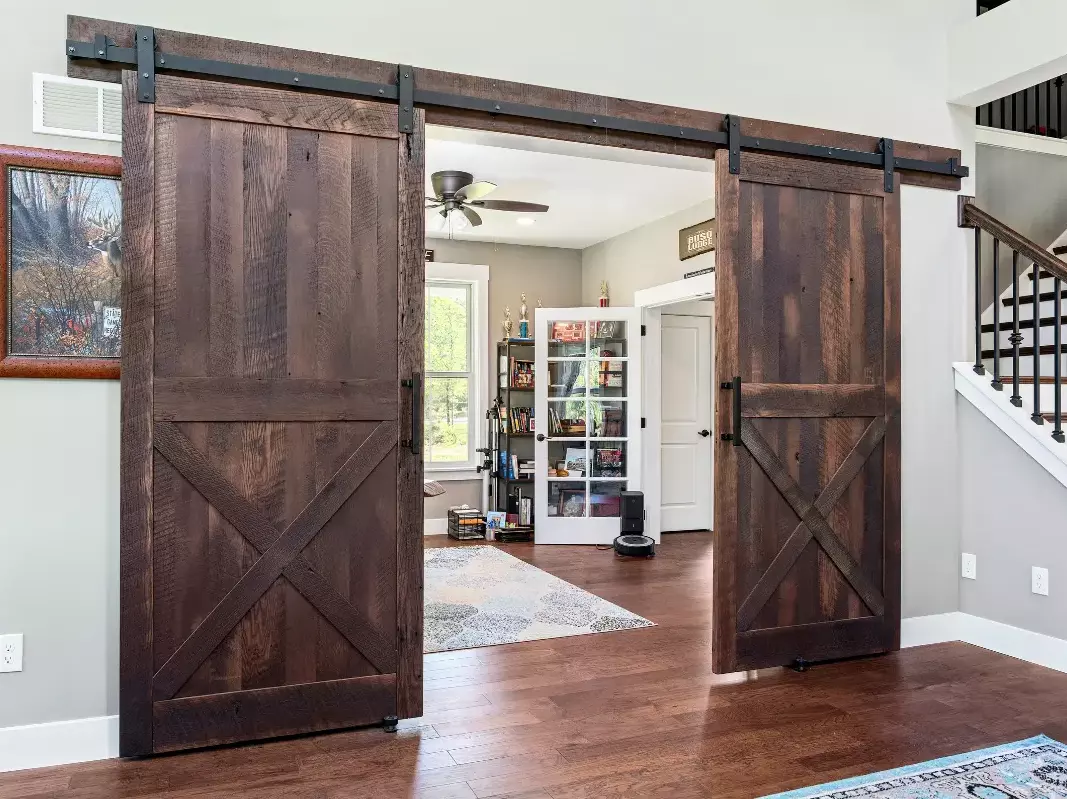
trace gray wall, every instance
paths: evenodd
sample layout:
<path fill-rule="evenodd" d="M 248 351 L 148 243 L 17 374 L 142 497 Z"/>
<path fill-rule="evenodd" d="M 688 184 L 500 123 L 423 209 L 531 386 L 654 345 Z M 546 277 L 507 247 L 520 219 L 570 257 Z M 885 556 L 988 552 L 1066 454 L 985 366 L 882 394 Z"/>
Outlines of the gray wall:
<path fill-rule="evenodd" d="M 582 294 L 583 304 L 596 306 L 602 280 L 608 280 L 611 305 L 632 306 L 634 291 L 682 279 L 685 273 L 714 266 L 714 253 L 706 253 L 680 262 L 678 256 L 678 230 L 715 217 L 714 190 L 714 176 L 710 171 L 707 175 L 708 200 L 692 207 L 652 222 L 582 250 Z"/>
<path fill-rule="evenodd" d="M 976 149 L 975 163 L 978 176 L 975 197 L 977 205 L 1043 247 L 1048 247 L 1067 227 L 1067 157 L 978 145 Z M 993 295 L 992 270 L 992 238 L 983 234 L 983 308 L 991 303 Z M 1010 285 L 1010 251 L 1002 247 L 1000 286 L 1001 292 Z"/>
<path fill-rule="evenodd" d="M 569 307 L 581 304 L 582 268 L 580 250 L 427 238 L 426 247 L 435 251 L 435 261 L 443 263 L 485 264 L 489 266 L 489 334 L 491 387 L 495 387 L 496 343 L 502 336 L 501 324 L 505 306 L 510 306 L 517 333 L 518 311 L 521 293 L 526 291 L 532 325 L 534 308 L 539 298 L 546 307 Z M 482 500 L 481 480 L 443 482 L 446 494 L 425 500 L 425 519 L 445 518 L 449 506 L 465 504 L 481 508 Z"/>
<path fill-rule="evenodd" d="M 711 47 L 680 47 L 675 35 L 679 13 L 651 13 L 645 0 L 544 0 L 536 15 L 517 3 L 482 4 L 478 14 L 456 14 L 454 6 L 434 0 L 394 3 L 324 0 L 261 4 L 251 15 L 243 4 L 201 0 L 147 6 L 128 0 L 37 0 L 19 5 L 17 35 L 7 37 L 7 67 L 0 71 L 0 143 L 118 153 L 117 146 L 31 134 L 31 72 L 64 73 L 65 13 L 77 13 L 208 34 L 546 85 L 960 148 L 966 165 L 974 164 L 974 112 L 947 105 L 946 33 L 975 12 L 970 0 L 899 0 L 888 17 L 881 5 L 832 0 L 780 5 L 769 16 L 763 3 L 687 2 L 679 10 L 690 30 L 759 30 L 759 36 L 738 36 Z M 118 383 L 3 379 L 0 383 L 0 508 L 0 632 L 25 632 L 25 673 L 0 676 L 0 726 L 116 713 L 117 635 L 116 592 Z M 955 486 L 955 411 L 950 362 L 965 357 L 966 235 L 955 228 L 955 198 L 952 193 L 908 187 L 902 191 L 905 284 L 904 615 L 958 610 L 959 522 Z M 85 460 L 97 452 L 112 452 L 111 459 Z M 870 91 L 870 75 L 879 75 L 878 91 Z M 477 40 L 478 48 L 455 46 Z"/>
<path fill-rule="evenodd" d="M 957 395 L 960 457 L 961 551 L 977 555 L 977 580 L 959 579 L 960 586 L 960 611 L 1036 632 L 1067 639 L 1067 489 L 963 397 Z M 1050 569 L 1048 597 L 1031 594 L 1031 569 L 1034 565 Z"/>

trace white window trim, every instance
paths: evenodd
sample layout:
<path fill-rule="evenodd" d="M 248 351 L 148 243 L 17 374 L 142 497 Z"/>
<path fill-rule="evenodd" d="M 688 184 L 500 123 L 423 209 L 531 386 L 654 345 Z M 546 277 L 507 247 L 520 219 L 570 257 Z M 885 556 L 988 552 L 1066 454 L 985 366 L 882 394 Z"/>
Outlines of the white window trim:
<path fill-rule="evenodd" d="M 488 265 L 459 264 L 428 262 L 426 266 L 426 281 L 451 282 L 471 285 L 472 308 L 471 312 L 473 340 L 471 344 L 473 381 L 472 390 L 473 407 L 468 410 L 472 428 L 471 433 L 475 449 L 485 447 L 486 425 L 483 420 L 488 407 L 491 382 L 490 374 L 488 306 L 489 270 Z M 461 480 L 482 480 L 482 475 L 474 468 L 482 459 L 481 454 L 474 452 L 474 461 L 452 467 L 425 466 L 424 472 L 427 477 L 438 481 Z"/>

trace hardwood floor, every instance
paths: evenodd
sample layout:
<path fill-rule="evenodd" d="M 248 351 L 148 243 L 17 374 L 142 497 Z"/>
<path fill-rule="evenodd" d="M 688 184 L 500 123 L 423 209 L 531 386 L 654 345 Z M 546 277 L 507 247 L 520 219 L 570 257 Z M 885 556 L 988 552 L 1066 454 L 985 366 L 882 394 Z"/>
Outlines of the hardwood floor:
<path fill-rule="evenodd" d="M 1067 741 L 1067 676 L 961 643 L 922 647 L 884 657 L 820 666 L 802 674 L 783 669 L 719 676 L 709 670 L 711 549 L 709 534 L 668 535 L 653 560 L 624 560 L 597 549 L 505 545 L 504 550 L 658 623 L 652 628 L 427 655 L 424 718 L 404 723 L 396 736 L 372 729 L 166 756 L 139 761 L 109 761 L 0 775 L 0 799 L 94 799 L 159 796 L 175 799 L 358 799 L 362 797 L 509 797 L 513 799 L 576 799 L 580 797 L 713 797 L 743 799 L 1006 742 L 1042 733 Z"/>

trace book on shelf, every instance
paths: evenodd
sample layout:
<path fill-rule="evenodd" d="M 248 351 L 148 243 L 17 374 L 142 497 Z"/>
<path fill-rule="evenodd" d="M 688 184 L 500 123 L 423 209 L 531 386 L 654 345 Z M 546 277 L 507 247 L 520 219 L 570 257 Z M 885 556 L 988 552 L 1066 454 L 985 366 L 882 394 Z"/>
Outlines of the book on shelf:
<path fill-rule="evenodd" d="M 517 358 L 513 355 L 510 360 L 509 377 L 511 388 L 533 388 L 534 384 L 534 362 Z"/>

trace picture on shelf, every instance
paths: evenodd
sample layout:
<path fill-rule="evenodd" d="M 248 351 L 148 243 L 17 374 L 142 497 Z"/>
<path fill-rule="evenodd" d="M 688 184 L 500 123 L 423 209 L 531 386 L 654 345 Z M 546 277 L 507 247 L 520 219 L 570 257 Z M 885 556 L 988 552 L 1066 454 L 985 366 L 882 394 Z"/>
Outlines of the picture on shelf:
<path fill-rule="evenodd" d="M 574 477 L 581 477 L 585 476 L 586 464 L 586 450 L 583 446 L 574 448 L 568 447 L 565 452 L 565 457 L 564 468 L 568 475 Z"/>
<path fill-rule="evenodd" d="M 561 489 L 559 492 L 558 515 L 565 517 L 585 517 L 585 491 L 583 487 L 578 489 Z"/>
<path fill-rule="evenodd" d="M 496 530 L 503 529 L 506 524 L 506 513 L 502 511 L 488 511 L 486 515 L 486 525 L 489 530 Z"/>
<path fill-rule="evenodd" d="M 585 322 L 554 322 L 552 326 L 552 331 L 551 338 L 558 342 L 565 342 L 572 343 L 585 341 Z"/>

